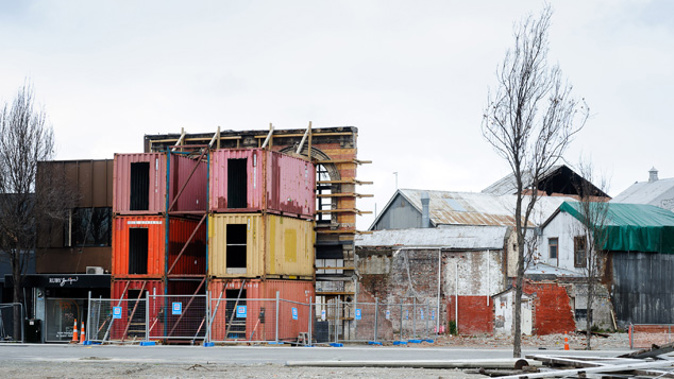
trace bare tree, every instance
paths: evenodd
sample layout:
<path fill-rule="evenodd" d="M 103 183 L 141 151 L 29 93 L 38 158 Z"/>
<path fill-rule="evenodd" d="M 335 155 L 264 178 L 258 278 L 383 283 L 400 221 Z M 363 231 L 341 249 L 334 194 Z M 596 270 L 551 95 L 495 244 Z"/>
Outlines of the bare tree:
<path fill-rule="evenodd" d="M 608 189 L 608 180 L 604 177 L 599 178 L 599 189 L 592 184 L 595 177 L 593 168 L 591 164 L 581 162 L 578 167 L 580 175 L 587 180 L 580 180 L 574 184 L 580 198 L 579 202 L 574 205 L 578 212 L 578 219 L 580 223 L 580 229 L 574 232 L 574 266 L 583 268 L 586 284 L 586 349 L 591 350 L 592 309 L 597 293 L 597 287 L 601 273 L 601 253 L 607 241 L 608 235 L 607 231 L 609 206 L 609 198 L 603 195 Z"/>
<path fill-rule="evenodd" d="M 559 160 L 574 136 L 583 126 L 587 118 L 588 110 L 584 103 L 572 97 L 572 86 L 563 79 L 561 71 L 557 65 L 549 66 L 547 62 L 548 44 L 548 30 L 551 22 L 552 10 L 548 5 L 537 19 L 530 15 L 514 27 L 515 46 L 507 51 L 503 62 L 497 70 L 497 89 L 488 93 L 488 104 L 485 110 L 482 125 L 483 136 L 490 142 L 500 156 L 507 160 L 514 177 L 517 198 L 514 216 L 517 245 L 517 268 L 515 284 L 514 336 L 513 357 L 521 357 L 521 313 L 522 289 L 525 266 L 525 230 L 539 195 L 539 183 L 544 174 Z M 528 196 L 528 202 L 522 202 Z"/>
<path fill-rule="evenodd" d="M 38 161 L 50 159 L 54 152 L 53 129 L 47 124 L 45 112 L 34 107 L 33 87 L 28 81 L 18 90 L 16 97 L 11 104 L 5 103 L 0 114 L 0 253 L 12 265 L 13 291 L 13 303 L 22 303 L 22 280 L 30 258 L 34 253 L 36 237 L 36 221 L 40 214 L 56 205 L 51 197 L 41 199 L 34 196 Z M 14 339 L 20 339 L 21 321 L 19 308 L 15 306 L 14 317 Z"/>

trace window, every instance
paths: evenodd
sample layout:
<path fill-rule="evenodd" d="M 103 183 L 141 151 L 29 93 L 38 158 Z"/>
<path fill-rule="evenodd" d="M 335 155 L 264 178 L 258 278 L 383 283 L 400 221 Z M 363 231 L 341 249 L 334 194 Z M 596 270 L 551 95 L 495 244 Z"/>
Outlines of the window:
<path fill-rule="evenodd" d="M 148 228 L 129 228 L 129 274 L 137 274 L 142 275 L 147 274 L 148 254 Z"/>
<path fill-rule="evenodd" d="M 86 246 L 111 246 L 111 238 L 112 212 L 110 207 L 99 207 L 97 208 L 75 208 L 71 210 L 69 221 L 66 225 L 64 242 L 65 240 L 65 246 L 81 247 Z"/>
<path fill-rule="evenodd" d="M 587 267 L 587 245 L 585 236 L 578 236 L 574 238 L 574 266 L 578 268 Z"/>
<path fill-rule="evenodd" d="M 240 273 L 242 268 L 244 274 L 247 264 L 247 248 L 246 244 L 247 240 L 247 224 L 229 224 L 226 228 L 226 254 L 227 272 L 232 273 Z"/>
<path fill-rule="evenodd" d="M 228 184 L 227 193 L 227 208 L 247 208 L 247 158 L 241 159 L 228 159 L 227 168 L 227 186 Z"/>
<path fill-rule="evenodd" d="M 329 183 L 320 183 L 330 181 L 331 179 L 327 170 L 321 163 L 316 166 L 316 182 L 317 180 L 316 189 L 316 205 L 317 223 L 330 223 L 332 214 L 329 212 L 321 212 L 324 211 L 328 211 L 332 209 L 332 185 Z"/>
<path fill-rule="evenodd" d="M 558 259 L 558 238 L 550 238 L 548 239 L 549 251 L 549 258 L 552 259 Z"/>
<path fill-rule="evenodd" d="M 149 176 L 150 162 L 138 162 L 130 164 L 130 210 L 149 210 L 149 188 L 150 180 Z"/>

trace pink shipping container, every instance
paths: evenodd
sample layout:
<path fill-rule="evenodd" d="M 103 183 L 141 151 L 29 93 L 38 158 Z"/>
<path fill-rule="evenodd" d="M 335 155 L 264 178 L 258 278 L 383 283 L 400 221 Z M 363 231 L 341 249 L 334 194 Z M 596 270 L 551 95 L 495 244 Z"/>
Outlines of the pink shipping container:
<path fill-rule="evenodd" d="M 299 280 L 242 280 L 212 279 L 209 284 L 209 288 L 211 300 L 210 308 L 214 316 L 211 325 L 211 341 L 239 340 L 272 341 L 276 339 L 276 317 L 279 317 L 279 340 L 296 340 L 300 333 L 308 331 L 308 323 L 310 315 L 310 308 L 308 304 L 314 297 L 314 282 Z M 232 314 L 235 310 L 234 305 L 246 305 L 246 317 L 242 319 L 237 317 L 232 318 Z M 279 304 L 279 314 L 276 316 L 276 294 L 277 290 L 281 300 Z M 242 285 L 244 290 L 238 298 Z"/>
<path fill-rule="evenodd" d="M 210 172 L 210 210 L 217 212 L 234 212 L 239 213 L 265 211 L 300 218 L 313 219 L 315 211 L 315 179 L 314 164 L 303 159 L 262 149 L 220 149 L 211 153 Z"/>
<path fill-rule="evenodd" d="M 170 210 L 174 212 L 194 212 L 207 210 L 207 165 L 204 160 L 198 161 L 177 153 L 143 153 L 139 154 L 116 154 L 114 160 L 113 195 L 113 213 L 118 214 L 158 214 L 166 212 L 173 202 L 178 194 L 180 194 L 177 201 Z M 169 180 L 167 187 L 167 171 Z"/>

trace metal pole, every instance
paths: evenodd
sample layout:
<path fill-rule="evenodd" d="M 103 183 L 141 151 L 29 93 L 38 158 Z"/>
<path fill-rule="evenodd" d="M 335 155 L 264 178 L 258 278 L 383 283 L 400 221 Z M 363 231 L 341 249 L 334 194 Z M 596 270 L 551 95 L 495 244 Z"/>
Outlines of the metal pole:
<path fill-rule="evenodd" d="M 428 302 L 426 302 L 425 309 L 425 318 L 424 316 L 425 324 L 425 336 L 427 336 L 431 333 L 428 333 L 429 327 L 429 322 L 430 315 Z"/>
<path fill-rule="evenodd" d="M 280 293 L 278 290 L 276 293 L 276 304 L 275 325 L 275 342 L 278 343 L 279 341 L 279 317 L 280 297 Z"/>
<path fill-rule="evenodd" d="M 439 333 L 440 325 L 440 316 L 441 294 L 441 267 L 442 263 L 441 258 L 441 253 L 442 251 L 440 247 L 438 250 L 438 277 L 437 300 L 437 306 L 436 329 L 436 335 L 440 334 Z"/>
<path fill-rule="evenodd" d="M 458 257 L 455 261 L 455 324 L 455 328 L 458 336 Z"/>
<path fill-rule="evenodd" d="M 403 300 L 401 297 L 400 302 L 401 300 L 400 307 L 400 339 L 402 342 L 403 338 Z"/>
<path fill-rule="evenodd" d="M 416 297 L 414 297 L 413 300 L 413 315 L 412 319 L 413 323 L 413 336 L 416 337 L 417 337 L 416 325 L 417 309 L 417 304 Z"/>
<path fill-rule="evenodd" d="M 374 340 L 376 343 L 377 339 L 378 319 L 378 299 L 379 298 L 375 297 L 375 305 L 374 324 Z"/>
<path fill-rule="evenodd" d="M 308 312 L 308 341 L 307 346 L 311 346 L 313 341 L 312 330 L 313 323 L 314 313 L 312 313 L 312 297 L 309 297 Z"/>
<path fill-rule="evenodd" d="M 339 318 L 338 320 L 339 309 L 340 297 L 338 294 L 335 305 L 335 321 L 334 338 L 334 342 L 337 343 L 338 343 L 338 332 L 339 334 L 338 328 L 338 324 Z"/>
<path fill-rule="evenodd" d="M 211 332 L 210 308 L 210 304 L 211 300 L 210 295 L 210 291 L 208 290 L 207 289 L 205 298 L 206 306 L 206 311 L 205 315 L 206 319 L 206 331 L 204 341 L 204 343 L 210 342 Z"/>
<path fill-rule="evenodd" d="M 148 290 L 146 293 L 146 303 L 145 322 L 145 326 L 146 324 L 145 331 L 146 331 L 145 336 L 145 342 L 149 341 L 150 325 L 150 294 Z"/>
<path fill-rule="evenodd" d="M 92 313 L 91 302 L 91 291 L 88 291 L 87 310 L 87 316 L 86 333 L 87 333 L 85 341 L 90 341 L 91 331 L 92 331 L 91 326 L 91 316 L 93 312 Z"/>

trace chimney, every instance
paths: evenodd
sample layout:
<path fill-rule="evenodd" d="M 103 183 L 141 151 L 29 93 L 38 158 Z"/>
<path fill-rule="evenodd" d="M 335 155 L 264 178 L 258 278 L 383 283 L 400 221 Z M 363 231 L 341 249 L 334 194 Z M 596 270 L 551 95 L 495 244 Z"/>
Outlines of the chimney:
<path fill-rule="evenodd" d="M 430 214 L 429 207 L 430 201 L 429 194 L 426 192 L 422 192 L 421 195 L 422 211 L 421 226 L 422 228 L 426 228 L 430 227 Z"/>
<path fill-rule="evenodd" d="M 650 183 L 658 181 L 658 170 L 654 167 L 652 167 L 649 171 L 649 178 L 648 182 Z"/>

